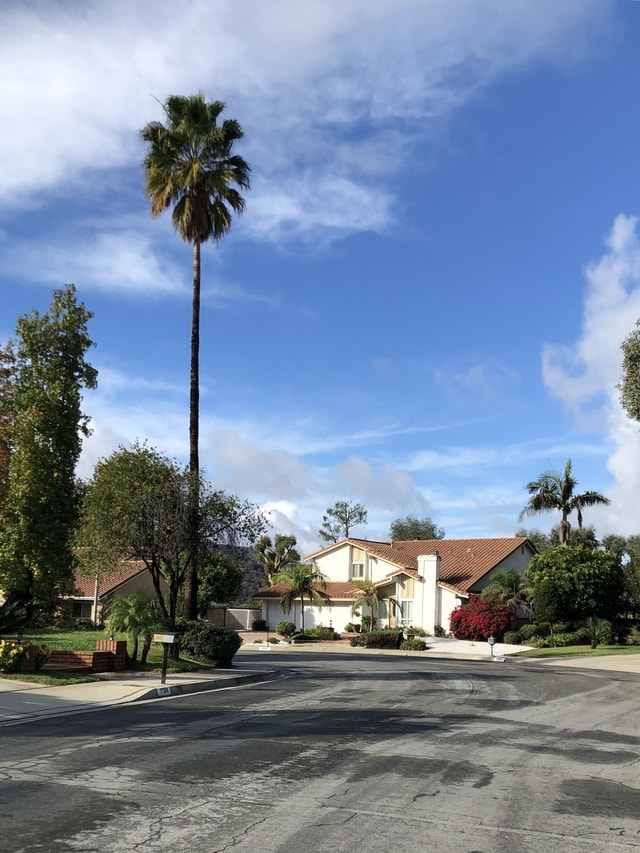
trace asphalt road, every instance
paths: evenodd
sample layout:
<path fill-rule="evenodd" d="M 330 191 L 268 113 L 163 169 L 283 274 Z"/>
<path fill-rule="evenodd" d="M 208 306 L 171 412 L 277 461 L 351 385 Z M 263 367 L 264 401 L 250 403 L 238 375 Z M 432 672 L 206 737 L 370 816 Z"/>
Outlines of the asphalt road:
<path fill-rule="evenodd" d="M 640 679 L 635 674 L 575 671 L 521 662 L 457 661 L 310 653 L 303 656 L 280 654 L 277 662 L 291 677 L 250 687 L 129 705 L 0 730 L 0 852 L 9 853 L 80 851 L 84 853 L 222 853 L 336 853 L 340 851 L 466 853 L 625 851 L 640 849 Z"/>

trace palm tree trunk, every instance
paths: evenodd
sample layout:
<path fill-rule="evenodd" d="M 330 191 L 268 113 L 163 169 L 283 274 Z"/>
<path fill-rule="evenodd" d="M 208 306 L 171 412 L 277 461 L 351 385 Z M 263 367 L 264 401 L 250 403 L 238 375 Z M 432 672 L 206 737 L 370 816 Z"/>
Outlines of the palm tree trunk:
<path fill-rule="evenodd" d="M 301 630 L 303 634 L 305 629 L 304 614 L 304 598 L 305 597 L 301 596 Z"/>
<path fill-rule="evenodd" d="M 193 248 L 193 281 L 192 314 L 190 376 L 189 458 L 190 484 L 189 504 L 190 552 L 186 568 L 185 583 L 184 618 L 188 620 L 195 620 L 197 615 L 198 550 L 199 546 L 199 382 L 200 309 L 201 271 L 201 244 L 196 241 Z"/>

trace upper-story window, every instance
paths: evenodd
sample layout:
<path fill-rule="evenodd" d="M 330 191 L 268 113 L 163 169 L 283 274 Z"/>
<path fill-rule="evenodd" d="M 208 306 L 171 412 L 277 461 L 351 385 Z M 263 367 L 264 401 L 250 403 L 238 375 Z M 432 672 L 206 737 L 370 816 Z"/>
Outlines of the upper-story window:
<path fill-rule="evenodd" d="M 365 575 L 365 554 L 363 549 L 356 548 L 352 548 L 351 559 L 351 566 L 350 579 L 364 579 Z"/>
<path fill-rule="evenodd" d="M 351 578 L 356 579 L 364 579 L 364 562 L 353 562 L 351 568 Z"/>

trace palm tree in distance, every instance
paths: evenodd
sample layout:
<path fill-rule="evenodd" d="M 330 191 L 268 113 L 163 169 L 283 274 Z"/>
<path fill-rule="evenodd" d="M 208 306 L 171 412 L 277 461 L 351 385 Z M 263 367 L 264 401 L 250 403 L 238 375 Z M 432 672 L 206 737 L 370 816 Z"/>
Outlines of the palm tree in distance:
<path fill-rule="evenodd" d="M 489 577 L 490 583 L 482 590 L 481 597 L 486 598 L 492 598 L 508 605 L 515 615 L 519 612 L 530 616 L 532 612 L 528 602 L 528 596 L 529 592 L 526 579 L 517 569 L 513 568 L 503 571 L 494 571 Z"/>
<path fill-rule="evenodd" d="M 321 609 L 330 597 L 323 591 L 326 587 L 326 577 L 312 564 L 297 563 L 292 569 L 283 571 L 276 579 L 276 583 L 285 581 L 290 587 L 281 595 L 280 602 L 283 613 L 289 614 L 296 600 L 301 600 L 301 632 L 305 631 L 304 616 L 304 603 L 307 598 L 312 604 Z"/>
<path fill-rule="evenodd" d="M 193 246 L 193 275 L 190 373 L 189 468 L 192 477 L 190 510 L 190 552 L 185 581 L 185 619 L 197 618 L 197 559 L 199 532 L 198 506 L 200 473 L 199 466 L 199 363 L 201 276 L 201 244 L 211 240 L 217 243 L 230 229 L 233 215 L 242 213 L 246 203 L 239 191 L 250 187 L 250 168 L 243 158 L 233 153 L 234 144 L 244 136 L 239 123 L 231 118 L 218 122 L 225 106 L 221 101 L 207 102 L 203 93 L 190 96 L 169 96 L 163 106 L 167 124 L 156 121 L 148 123 L 140 132 L 141 139 L 149 145 L 143 163 L 145 195 L 150 202 L 153 219 L 172 206 L 172 224 L 183 240 Z"/>
<path fill-rule="evenodd" d="M 526 516 L 556 510 L 561 511 L 561 520 L 558 531 L 560 545 L 569 545 L 571 527 L 568 517 L 573 511 L 577 511 L 578 527 L 582 529 L 583 517 L 582 512 L 583 508 L 598 505 L 610 505 L 610 500 L 596 491 L 589 491 L 578 494 L 574 493 L 578 484 L 573 474 L 571 460 L 569 459 L 562 474 L 554 470 L 550 470 L 541 474 L 537 479 L 527 484 L 526 489 L 531 497 L 519 516 L 520 521 Z"/>

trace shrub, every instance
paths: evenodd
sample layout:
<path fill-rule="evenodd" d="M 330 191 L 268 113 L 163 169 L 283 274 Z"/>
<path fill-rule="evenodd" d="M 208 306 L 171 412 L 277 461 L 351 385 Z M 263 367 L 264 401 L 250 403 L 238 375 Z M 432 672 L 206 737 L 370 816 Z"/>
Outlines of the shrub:
<path fill-rule="evenodd" d="M 588 633 L 592 649 L 594 649 L 600 644 L 610 644 L 612 641 L 612 624 L 607 620 L 594 617 L 590 617 L 587 624 L 586 629 Z"/>
<path fill-rule="evenodd" d="M 372 631 L 364 634 L 365 644 L 366 648 L 389 649 L 399 649 L 400 645 L 403 640 L 403 633 L 401 629 L 383 629 L 385 630 Z"/>
<path fill-rule="evenodd" d="M 520 631 L 505 631 L 503 638 L 503 642 L 509 644 L 520 644 L 522 641 L 522 635 Z"/>
<path fill-rule="evenodd" d="M 534 624 L 530 623 L 522 626 L 519 630 L 521 637 L 522 641 L 526 642 L 536 637 L 540 636 L 538 626 Z"/>
<path fill-rule="evenodd" d="M 268 630 L 268 626 L 267 621 L 261 618 L 253 621 L 252 625 L 253 631 L 264 631 Z"/>
<path fill-rule="evenodd" d="M 359 633 L 354 636 L 350 638 L 350 646 L 355 647 L 366 647 L 366 634 Z"/>
<path fill-rule="evenodd" d="M 338 634 L 331 627 L 318 626 L 318 627 L 306 630 L 304 633 L 319 640 L 334 640 L 339 639 L 340 635 Z"/>
<path fill-rule="evenodd" d="M 345 632 L 352 633 L 357 633 L 361 631 L 361 625 L 350 622 L 345 627 Z"/>
<path fill-rule="evenodd" d="M 290 637 L 290 642 L 294 644 L 311 643 L 318 642 L 317 638 L 305 632 L 306 633 L 296 633 Z"/>
<path fill-rule="evenodd" d="M 437 637 L 443 638 L 447 636 L 447 633 L 445 629 L 440 625 L 435 625 L 434 628 L 434 636 Z"/>
<path fill-rule="evenodd" d="M 240 636 L 235 631 L 217 626 L 212 623 L 203 620 L 187 621 L 185 631 L 180 640 L 180 646 L 182 650 L 191 655 L 197 660 L 223 667 L 228 667 L 232 665 L 232 660 L 242 643 Z"/>
<path fill-rule="evenodd" d="M 627 645 L 640 646 L 640 627 L 636 625 L 631 628 L 629 634 L 627 635 L 626 642 Z"/>
<path fill-rule="evenodd" d="M 427 633 L 425 629 L 418 627 L 411 626 L 404 629 L 404 634 L 408 637 L 412 635 L 415 637 L 426 637 Z"/>
<path fill-rule="evenodd" d="M 279 621 L 276 627 L 276 632 L 282 636 L 286 638 L 292 636 L 296 631 L 296 627 L 294 622 L 288 621 Z"/>
<path fill-rule="evenodd" d="M 425 651 L 428 647 L 424 640 L 420 639 L 408 639 L 402 641 L 400 645 L 400 649 L 406 651 Z"/>
<path fill-rule="evenodd" d="M 20 672 L 22 664 L 26 655 L 26 651 L 23 645 L 17 643 L 0 640 L 0 671 L 8 674 Z"/>
<path fill-rule="evenodd" d="M 453 611 L 450 618 L 451 631 L 456 639 L 479 641 L 484 640 L 493 635 L 497 642 L 501 640 L 505 631 L 509 628 L 512 620 L 512 612 L 508 605 L 488 598 L 473 597 L 466 603 L 460 606 Z"/>
<path fill-rule="evenodd" d="M 35 651 L 34 655 L 35 661 L 35 669 L 38 670 L 48 661 L 52 653 L 52 649 L 45 645 L 41 645 L 31 644 Z"/>

